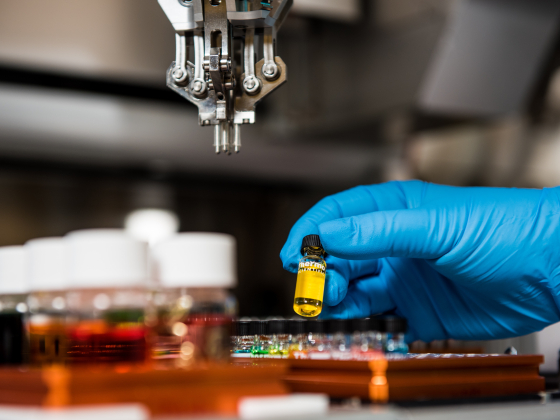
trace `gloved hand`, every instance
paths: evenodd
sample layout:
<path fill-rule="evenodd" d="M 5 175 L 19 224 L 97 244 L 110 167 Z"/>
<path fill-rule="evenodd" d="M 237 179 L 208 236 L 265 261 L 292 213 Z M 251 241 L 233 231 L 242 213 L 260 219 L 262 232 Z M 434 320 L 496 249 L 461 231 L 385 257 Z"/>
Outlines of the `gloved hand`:
<path fill-rule="evenodd" d="M 392 310 L 409 320 L 408 340 L 465 339 L 493 339 L 517 336 L 540 330 L 560 320 L 560 188 L 539 190 L 495 188 L 466 188 L 437 185 L 416 181 L 408 181 L 358 187 L 323 199 L 311 209 L 294 225 L 280 255 L 286 270 L 296 273 L 302 238 L 309 234 L 319 234 L 327 254 L 327 273 L 322 318 L 357 318 Z"/>

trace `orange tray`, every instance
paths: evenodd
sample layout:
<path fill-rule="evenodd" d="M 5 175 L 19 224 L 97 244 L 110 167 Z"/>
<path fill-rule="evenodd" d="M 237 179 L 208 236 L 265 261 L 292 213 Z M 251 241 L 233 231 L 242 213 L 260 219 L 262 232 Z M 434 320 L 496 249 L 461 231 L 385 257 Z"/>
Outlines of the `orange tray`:
<path fill-rule="evenodd" d="M 281 379 L 287 374 L 284 366 L 269 366 L 253 369 L 237 366 L 219 365 L 185 369 L 163 370 L 156 370 L 145 367 L 119 367 L 115 369 L 64 368 L 60 367 L 27 370 L 4 368 L 0 370 L 0 404 L 7 404 L 52 407 L 99 404 L 142 403 L 149 409 L 152 415 L 210 413 L 215 414 L 236 415 L 239 398 L 247 396 L 274 395 L 285 394 L 289 391 Z"/>
<path fill-rule="evenodd" d="M 443 399 L 534 394 L 545 390 L 545 381 L 539 374 L 539 366 L 545 359 L 539 355 L 430 354 L 418 354 L 399 359 L 387 359 L 382 357 L 371 361 L 350 361 L 295 359 L 242 359 L 234 360 L 233 364 L 246 365 L 268 365 L 285 366 L 289 369 L 283 379 L 292 392 L 321 392 L 337 398 L 359 397 L 376 402 L 403 401 L 425 399 Z"/>

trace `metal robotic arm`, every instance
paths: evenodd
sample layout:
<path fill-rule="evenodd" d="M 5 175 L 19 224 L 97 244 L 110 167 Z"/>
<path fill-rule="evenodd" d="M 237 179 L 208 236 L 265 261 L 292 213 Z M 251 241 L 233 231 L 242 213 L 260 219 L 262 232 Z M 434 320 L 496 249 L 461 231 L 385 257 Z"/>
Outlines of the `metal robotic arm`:
<path fill-rule="evenodd" d="M 275 55 L 276 34 L 288 13 L 293 0 L 157 0 L 176 31 L 176 58 L 169 68 L 167 74 L 167 86 L 197 106 L 199 110 L 199 124 L 203 126 L 214 126 L 214 145 L 216 153 L 239 152 L 241 145 L 240 128 L 241 124 L 251 124 L 255 122 L 255 106 L 266 96 L 285 82 L 287 78 L 287 68 L 281 58 Z M 256 37 L 262 37 L 262 59 L 255 64 L 256 48 Z"/>

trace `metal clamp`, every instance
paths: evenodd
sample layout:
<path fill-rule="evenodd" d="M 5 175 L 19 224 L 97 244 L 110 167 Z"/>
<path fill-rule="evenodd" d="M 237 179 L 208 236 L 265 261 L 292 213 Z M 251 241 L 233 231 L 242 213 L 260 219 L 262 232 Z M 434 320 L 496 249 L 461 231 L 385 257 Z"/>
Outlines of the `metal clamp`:
<path fill-rule="evenodd" d="M 240 152 L 241 144 L 241 135 L 240 131 L 241 129 L 241 125 L 239 124 L 233 124 L 233 131 L 234 129 L 233 136 L 233 146 L 235 153 L 239 153 Z"/>
<path fill-rule="evenodd" d="M 173 78 L 176 83 L 180 85 L 186 84 L 188 78 L 188 74 L 186 66 L 187 60 L 187 53 L 186 38 L 184 33 L 176 33 L 176 61 L 175 59 L 176 66 L 173 72 Z"/>
<path fill-rule="evenodd" d="M 277 80 L 280 76 L 280 67 L 276 64 L 275 59 L 275 43 L 274 28 L 265 28 L 264 31 L 263 43 L 264 63 L 262 69 L 263 76 L 269 81 Z"/>
<path fill-rule="evenodd" d="M 281 58 L 275 56 L 275 42 L 276 34 L 285 19 L 294 0 L 157 0 L 172 24 L 176 33 L 176 58 L 167 70 L 166 81 L 168 87 L 198 107 L 199 122 L 201 126 L 215 126 L 214 146 L 216 153 L 226 153 L 239 152 L 241 147 L 241 124 L 255 123 L 255 107 L 264 98 L 286 81 L 287 69 Z M 263 28 L 263 59 L 256 63 L 255 28 Z M 244 58 L 243 72 L 238 67 L 236 60 L 241 54 Z M 188 61 L 191 36 L 193 40 L 193 62 Z M 234 34 L 245 42 L 233 42 Z M 236 77 L 241 77 L 241 86 L 236 87 Z"/>
<path fill-rule="evenodd" d="M 206 95 L 208 87 L 204 79 L 204 72 L 203 68 L 204 56 L 204 38 L 201 31 L 195 31 L 193 35 L 194 49 L 194 77 L 191 83 L 190 89 L 193 95 L 199 98 L 203 97 Z"/>
<path fill-rule="evenodd" d="M 218 108 L 216 112 L 216 119 L 221 120 L 227 120 L 229 108 L 229 96 L 225 85 L 228 81 L 233 86 L 233 80 L 230 73 L 231 69 L 231 59 L 229 55 L 229 46 L 230 42 L 226 3 L 219 0 L 204 0 L 204 11 L 205 17 L 204 30 L 205 34 L 204 45 L 205 50 L 204 63 L 204 69 L 209 72 L 210 79 L 210 83 L 209 87 L 215 91 L 216 95 Z M 221 46 L 217 45 L 219 40 L 221 40 Z"/>
<path fill-rule="evenodd" d="M 260 80 L 255 76 L 255 63 L 254 42 L 255 28 L 248 28 L 245 34 L 244 57 L 244 63 L 245 77 L 243 81 L 243 87 L 246 93 L 250 95 L 256 95 L 261 89 L 262 85 Z"/>
<path fill-rule="evenodd" d="M 216 154 L 220 154 L 221 150 L 222 151 L 230 156 L 233 147 L 237 153 L 240 147 L 240 138 L 236 144 L 235 140 L 232 146 L 231 142 L 232 137 L 230 131 L 233 129 L 235 138 L 235 128 L 232 127 L 230 123 L 226 121 L 224 121 L 214 126 L 214 146 Z"/>

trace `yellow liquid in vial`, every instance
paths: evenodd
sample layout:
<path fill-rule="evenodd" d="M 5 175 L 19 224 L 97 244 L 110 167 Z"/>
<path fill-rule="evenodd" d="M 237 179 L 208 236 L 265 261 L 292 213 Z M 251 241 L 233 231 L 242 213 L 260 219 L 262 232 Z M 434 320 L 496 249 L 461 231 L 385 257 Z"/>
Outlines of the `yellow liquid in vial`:
<path fill-rule="evenodd" d="M 309 271 L 304 268 L 300 268 L 298 272 L 297 280 L 294 303 L 293 307 L 295 312 L 300 315 L 306 317 L 313 317 L 321 314 L 325 281 L 325 272 L 317 271 Z"/>

